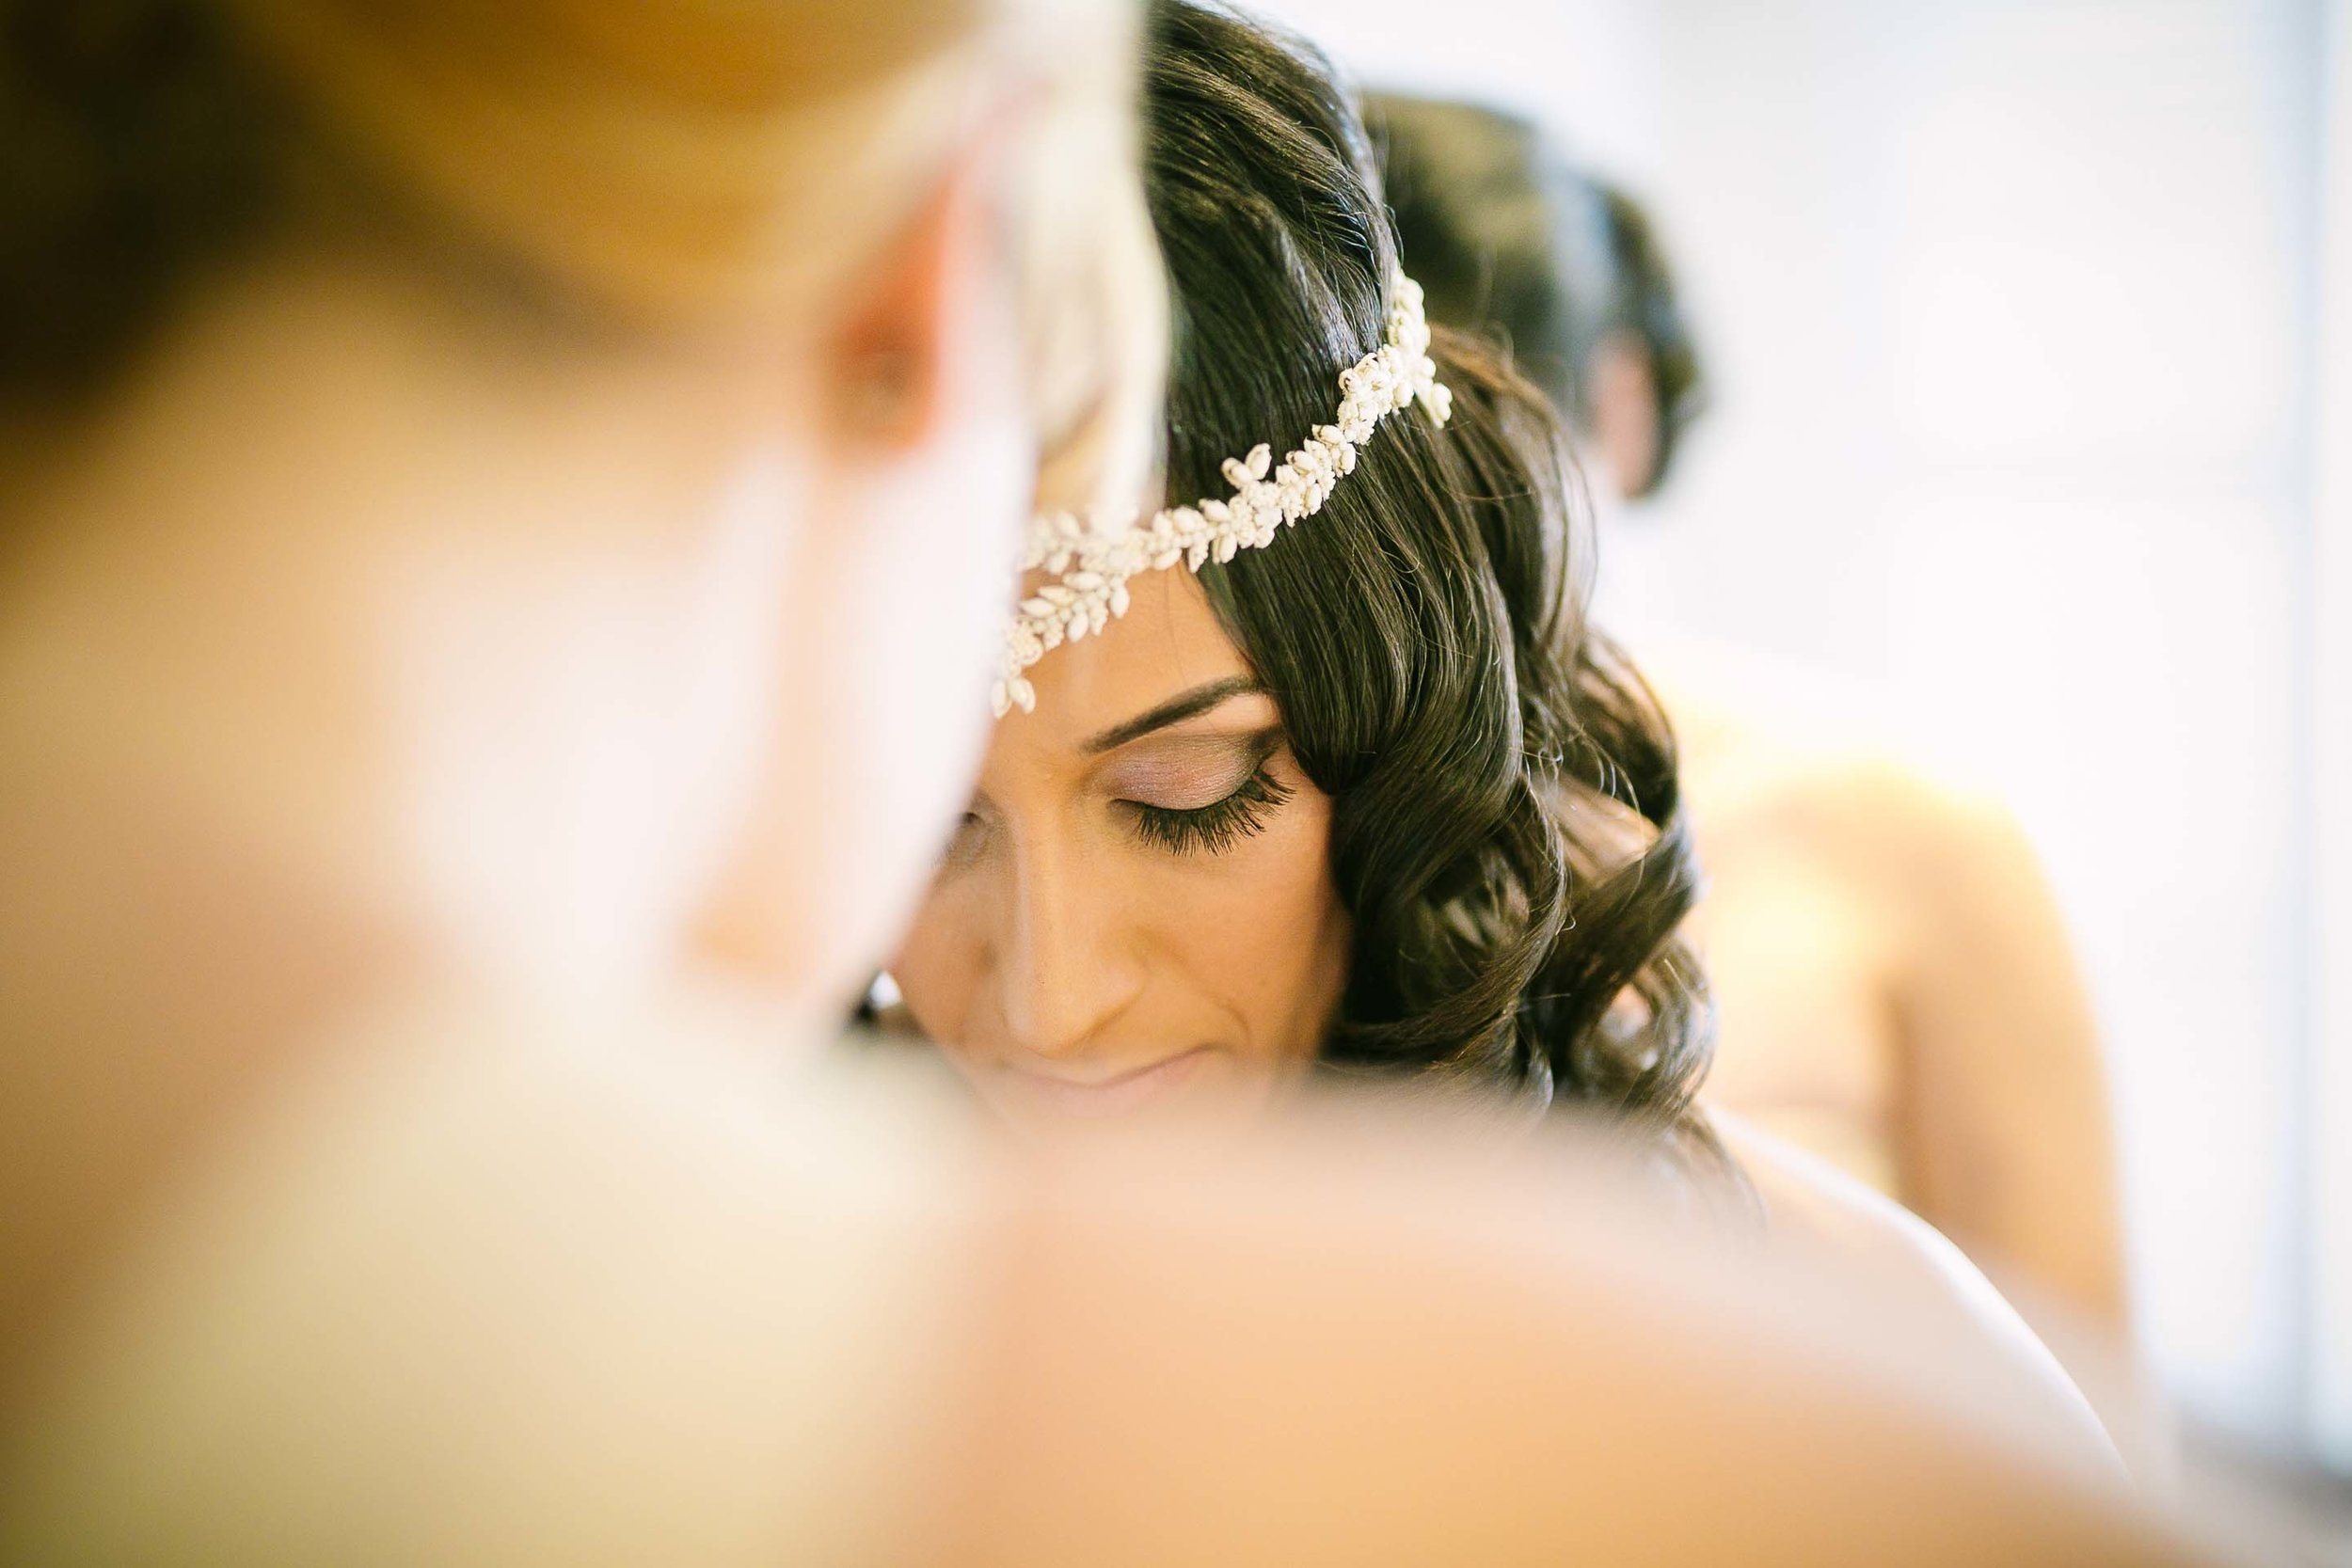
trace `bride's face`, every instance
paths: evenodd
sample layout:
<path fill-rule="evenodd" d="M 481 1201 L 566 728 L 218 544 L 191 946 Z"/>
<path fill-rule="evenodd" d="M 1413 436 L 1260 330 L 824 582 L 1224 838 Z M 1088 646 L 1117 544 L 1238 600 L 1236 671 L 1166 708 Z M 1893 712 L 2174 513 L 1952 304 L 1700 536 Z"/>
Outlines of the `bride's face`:
<path fill-rule="evenodd" d="M 969 809 L 891 971 L 914 1020 L 991 1101 L 1020 1120 L 1255 1104 L 1295 1079 L 1315 1055 L 1344 983 L 1352 930 L 1332 881 L 1328 853 L 1330 800 L 1307 780 L 1286 745 L 1276 705 L 1258 686 L 1191 573 L 1173 568 L 1136 579 L 1130 612 L 1104 634 L 1051 652 L 1032 672 L 1037 709 L 999 723 Z"/>

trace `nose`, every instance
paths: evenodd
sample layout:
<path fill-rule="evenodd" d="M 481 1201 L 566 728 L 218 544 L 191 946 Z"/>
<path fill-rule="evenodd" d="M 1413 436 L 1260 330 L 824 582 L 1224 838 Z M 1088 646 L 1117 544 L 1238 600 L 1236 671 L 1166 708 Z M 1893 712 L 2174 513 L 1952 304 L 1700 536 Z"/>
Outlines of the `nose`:
<path fill-rule="evenodd" d="M 1122 910 L 1129 908 L 1105 867 L 1076 846 L 1032 843 L 1017 852 L 1009 883 L 1010 908 L 996 962 L 1002 1018 L 1011 1045 L 1024 1053 L 1056 1060 L 1080 1060 L 1141 991 L 1144 976 Z"/>

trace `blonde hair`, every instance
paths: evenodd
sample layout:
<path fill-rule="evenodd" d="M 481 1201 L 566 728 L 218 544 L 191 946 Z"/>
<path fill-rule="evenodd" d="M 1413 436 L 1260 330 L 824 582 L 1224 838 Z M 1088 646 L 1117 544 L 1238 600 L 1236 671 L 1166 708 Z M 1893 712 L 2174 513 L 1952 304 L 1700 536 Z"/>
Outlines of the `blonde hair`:
<path fill-rule="evenodd" d="M 88 119 L 87 158 L 56 160 L 79 195 L 35 163 L 5 188 L 35 205 L 24 265 L 71 292 L 76 268 L 113 252 L 85 214 L 127 204 L 186 219 L 187 256 L 152 244 L 119 293 L 161 307 L 182 276 L 285 216 L 293 173 L 360 184 L 409 220 L 489 256 L 556 296 L 628 322 L 731 321 L 817 312 L 918 208 L 976 138 L 1005 143 L 1004 230 L 1023 293 L 1028 388 L 1056 483 L 1125 483 L 1155 424 L 1166 335 L 1163 286 L 1136 174 L 1133 104 L 1137 16 L 1127 0 L 151 0 L 115 8 L 97 47 L 119 55 L 94 82 L 87 68 L 39 107 L 42 134 Z M 104 373 L 101 351 L 133 311 L 91 291 L 77 334 L 34 349 L 68 370 Z M 94 87 L 110 98 L 205 104 L 191 158 L 189 125 L 157 117 L 141 150 L 99 124 Z M 59 60 L 88 61 L 97 24 L 38 18 L 26 24 L 46 29 Z M 172 80 L 151 81 L 155 59 L 183 61 Z"/>

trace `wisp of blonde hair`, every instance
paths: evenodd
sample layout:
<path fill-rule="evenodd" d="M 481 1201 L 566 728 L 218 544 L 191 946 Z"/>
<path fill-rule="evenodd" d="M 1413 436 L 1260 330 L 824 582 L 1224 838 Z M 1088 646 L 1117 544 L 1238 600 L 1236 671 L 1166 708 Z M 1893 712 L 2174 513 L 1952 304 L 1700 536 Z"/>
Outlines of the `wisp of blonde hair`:
<path fill-rule="evenodd" d="M 0 130 L 12 144 L 0 192 L 15 230 L 0 246 L 0 401 L 36 409 L 58 392 L 108 385 L 191 279 L 237 262 L 239 249 L 330 211 L 389 215 L 393 239 L 484 259 L 533 293 L 600 321 L 729 327 L 820 314 L 977 144 L 1001 156 L 1001 231 L 1021 293 L 1025 385 L 1054 505 L 1102 488 L 1132 500 L 1155 426 L 1166 328 L 1164 289 L 1137 184 L 1133 111 L 1136 16 L 1127 0 L 136 0 L 83 12 L 36 0 L 5 0 L 0 8 L 27 45 L 15 107 L 0 94 Z"/>

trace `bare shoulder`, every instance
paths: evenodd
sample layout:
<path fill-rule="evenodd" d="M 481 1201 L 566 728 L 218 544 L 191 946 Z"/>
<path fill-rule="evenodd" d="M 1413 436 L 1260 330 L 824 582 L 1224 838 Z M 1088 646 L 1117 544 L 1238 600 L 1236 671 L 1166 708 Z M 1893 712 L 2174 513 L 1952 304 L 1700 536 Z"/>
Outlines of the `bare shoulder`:
<path fill-rule="evenodd" d="M 1676 673 L 1654 681 L 1681 745 L 1685 781 L 1698 815 L 1727 826 L 1769 818 L 1775 830 L 1885 848 L 1952 847 L 1966 849 L 2023 841 L 2014 820 L 1994 792 L 1921 761 L 1860 694 L 1795 675 L 1767 685 L 1717 660 L 1668 666 Z"/>
<path fill-rule="evenodd" d="M 2051 899 L 2041 859 L 2016 816 L 1994 788 L 1931 769 L 1891 742 L 1862 729 L 1779 728 L 1739 715 L 1691 726 L 1685 752 L 1686 784 L 1704 857 L 1726 879 L 1746 867 L 1782 864 L 1791 856 L 1874 909 L 1884 929 L 1927 961 L 1956 937 L 2013 922 L 2018 909 L 2042 910 Z"/>
<path fill-rule="evenodd" d="M 1703 732 L 1714 742 L 1711 752 L 1693 746 L 1693 770 L 1724 807 L 1801 819 L 1826 832 L 1886 844 L 1932 845 L 2015 832 L 2014 821 L 1992 792 L 1940 776 L 1885 740 L 1861 733 L 1778 732 L 1753 725 L 1722 721 Z"/>
<path fill-rule="evenodd" d="M 905 1474 L 919 1465 L 966 1335 L 961 1305 L 972 1295 L 972 1210 L 984 1184 L 951 1106 L 878 1060 L 773 1062 L 739 1020 L 696 1009 L 581 1022 L 471 1006 L 403 1007 L 354 1025 L 309 1080 L 288 1084 L 191 1168 L 86 1298 L 42 1386 L 0 1425 L 0 1561 L 773 1560 L 780 1529 L 809 1560 L 883 1560 L 906 1551 Z"/>
<path fill-rule="evenodd" d="M 1915 1214 L 1825 1163 L 1751 1125 L 1717 1113 L 1718 1133 L 1746 1172 L 1763 1207 L 1770 1245 L 1797 1252 L 1851 1278 L 1874 1307 L 1903 1310 L 1944 1356 L 1955 1386 L 1968 1383 L 2029 1416 L 2058 1440 L 2111 1460 L 2112 1449 L 2090 1406 L 2022 1318 L 1953 1243 Z M 1871 1324 L 1858 1320 L 1853 1328 L 1867 1335 Z"/>
<path fill-rule="evenodd" d="M 1501 1162 L 1403 1123 L 1353 1150 L 1301 1136 L 1152 1165 L 1127 1141 L 1056 1183 L 1060 1196 L 1025 1212 L 997 1312 L 1009 1327 L 966 1492 L 988 1502 L 970 1526 L 993 1549 L 965 1558 L 1028 1564 L 1102 1561 L 1102 1543 L 1150 1541 L 1154 1562 L 1748 1561 L 1928 1564 L 2172 1560 L 2143 1540 L 2056 1534 L 2122 1503 L 2105 1441 L 2023 1342 L 2004 1343 L 1997 1297 L 1963 1310 L 1965 1292 L 1929 1261 L 1934 1250 L 1865 1207 L 1828 1201 L 1788 1222 L 1912 1283 L 1909 1298 L 1836 1259 L 1740 1245 L 1735 1235 L 1646 1203 L 1592 1144 L 1535 1138 Z M 1791 1213 L 1806 1187 L 1767 1173 L 1768 1203 Z"/>

